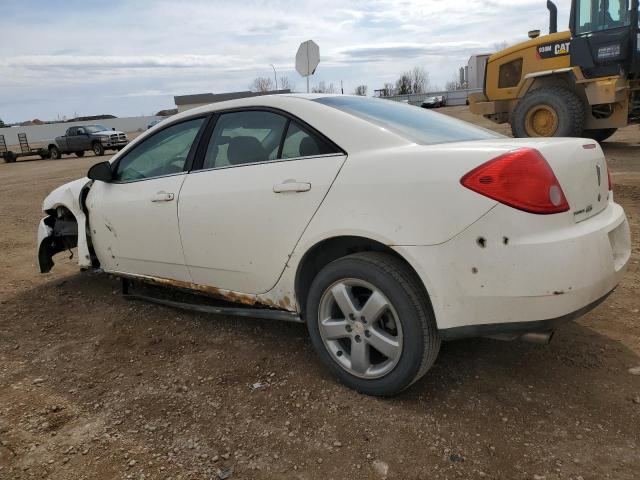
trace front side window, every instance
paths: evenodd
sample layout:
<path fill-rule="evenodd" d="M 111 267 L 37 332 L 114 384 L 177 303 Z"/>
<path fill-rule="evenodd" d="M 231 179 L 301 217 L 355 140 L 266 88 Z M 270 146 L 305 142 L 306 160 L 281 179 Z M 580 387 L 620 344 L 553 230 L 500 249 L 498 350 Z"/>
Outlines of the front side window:
<path fill-rule="evenodd" d="M 138 145 L 119 161 L 114 176 L 116 181 L 125 182 L 139 180 L 178 173 L 184 170 L 185 163 L 197 135 L 205 120 L 204 118 L 198 118 L 170 126 L 151 136 Z"/>
<path fill-rule="evenodd" d="M 315 99 L 314 101 L 338 109 L 376 125 L 381 126 L 403 137 L 420 144 L 429 144 L 498 138 L 503 136 L 463 121 L 455 119 L 449 116 L 414 106 L 391 100 L 349 96 L 329 96 Z"/>
<path fill-rule="evenodd" d="M 522 67 L 523 61 L 521 57 L 510 62 L 504 64 L 500 66 L 499 71 L 499 77 L 498 88 L 508 88 L 517 86 L 520 81 L 521 76 L 522 72 Z"/>

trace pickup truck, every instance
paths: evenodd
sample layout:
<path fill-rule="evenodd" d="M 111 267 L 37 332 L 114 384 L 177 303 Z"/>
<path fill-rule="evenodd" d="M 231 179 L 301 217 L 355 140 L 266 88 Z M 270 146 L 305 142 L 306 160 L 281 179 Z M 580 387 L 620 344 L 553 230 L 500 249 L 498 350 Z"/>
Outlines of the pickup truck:
<path fill-rule="evenodd" d="M 128 139 L 125 133 L 109 129 L 102 125 L 96 124 L 94 125 L 73 126 L 67 129 L 66 134 L 55 138 L 53 142 L 48 145 L 49 154 L 51 159 L 59 159 L 62 154 L 67 154 L 74 153 L 79 157 L 84 156 L 85 151 L 92 150 L 96 156 L 103 156 L 106 150 L 120 150 L 128 144 Z"/>

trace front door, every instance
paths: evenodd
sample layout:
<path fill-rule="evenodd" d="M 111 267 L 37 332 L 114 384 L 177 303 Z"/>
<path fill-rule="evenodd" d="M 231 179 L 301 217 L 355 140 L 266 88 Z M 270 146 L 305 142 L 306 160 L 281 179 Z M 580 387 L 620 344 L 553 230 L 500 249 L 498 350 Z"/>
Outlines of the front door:
<path fill-rule="evenodd" d="M 227 290 L 253 294 L 266 292 L 274 286 L 298 240 L 325 196 L 345 159 L 344 154 L 319 135 L 280 114 L 257 110 L 223 113 L 216 122 L 201 168 L 188 174 L 180 194 L 178 210 L 185 259 L 194 282 Z"/>
<path fill-rule="evenodd" d="M 83 127 L 77 127 L 71 129 L 67 138 L 69 152 L 70 150 L 72 152 L 85 150 L 88 148 L 85 144 L 87 143 L 88 137 L 86 131 Z"/>
<path fill-rule="evenodd" d="M 106 271 L 190 281 L 190 277 L 184 259 L 178 226 L 177 209 L 178 194 L 186 176 L 185 167 L 188 158 L 193 155 L 197 134 L 205 122 L 205 118 L 196 118 L 172 125 L 154 134 L 133 148 L 114 165 L 114 179 L 111 183 L 94 182 L 87 199 L 90 226 L 93 245 L 102 267 Z"/>

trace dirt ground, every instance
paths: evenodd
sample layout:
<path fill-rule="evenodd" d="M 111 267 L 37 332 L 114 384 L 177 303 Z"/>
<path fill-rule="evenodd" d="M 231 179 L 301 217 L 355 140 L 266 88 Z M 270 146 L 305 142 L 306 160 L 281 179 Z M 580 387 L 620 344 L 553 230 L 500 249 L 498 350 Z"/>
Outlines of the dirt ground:
<path fill-rule="evenodd" d="M 629 370 L 640 365 L 640 128 L 624 128 L 603 145 L 614 174 L 616 200 L 625 207 L 632 229 L 633 252 L 629 270 L 617 290 L 593 312 L 559 330 L 550 346 L 477 339 L 446 343 L 434 368 L 411 389 L 392 399 L 364 397 L 335 383 L 313 352 L 304 325 L 191 313 L 120 298 L 118 281 L 103 274 L 81 273 L 68 254 L 60 254 L 52 274 L 37 273 L 35 238 L 43 197 L 57 185 L 84 175 L 96 157 L 0 164 L 0 479 L 205 479 L 223 477 L 227 468 L 232 470 L 231 479 L 335 479 L 350 478 L 431 479 L 640 479 L 640 377 Z M 442 110 L 469 120 L 479 121 L 460 106 Z"/>

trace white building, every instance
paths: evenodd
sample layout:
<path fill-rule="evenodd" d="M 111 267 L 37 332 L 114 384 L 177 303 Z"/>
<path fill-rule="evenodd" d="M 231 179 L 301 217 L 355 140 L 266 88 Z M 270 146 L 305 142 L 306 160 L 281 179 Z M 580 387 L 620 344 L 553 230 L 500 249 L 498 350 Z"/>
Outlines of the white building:
<path fill-rule="evenodd" d="M 175 104 L 179 112 L 217 102 L 242 98 L 265 95 L 290 93 L 289 89 L 264 92 L 254 92 L 248 91 L 224 93 L 220 94 L 207 93 L 190 95 L 174 96 Z"/>

